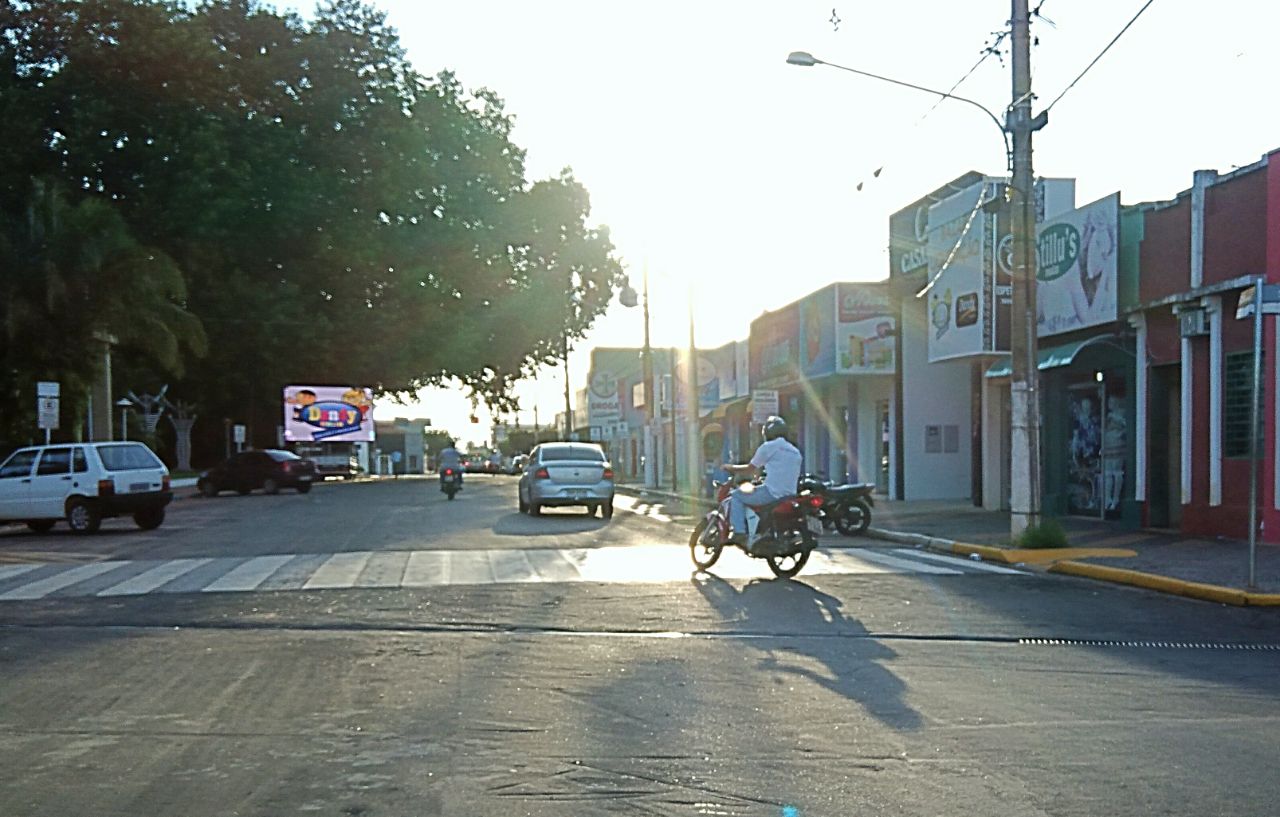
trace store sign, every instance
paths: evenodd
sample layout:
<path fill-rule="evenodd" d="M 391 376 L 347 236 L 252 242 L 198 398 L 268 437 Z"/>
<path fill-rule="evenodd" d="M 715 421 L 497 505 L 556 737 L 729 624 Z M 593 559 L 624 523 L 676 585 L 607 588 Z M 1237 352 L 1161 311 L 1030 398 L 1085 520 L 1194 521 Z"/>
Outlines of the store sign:
<path fill-rule="evenodd" d="M 798 355 L 799 335 L 799 310 L 795 304 L 765 315 L 752 322 L 750 340 L 751 383 L 763 386 L 783 385 L 800 380 Z"/>
<path fill-rule="evenodd" d="M 1115 194 L 1069 212 L 1042 225 L 1038 231 L 1037 253 L 1038 261 L 1037 280 L 1038 334 L 1044 336 L 1112 322 L 1118 318 L 1119 194 Z"/>
<path fill-rule="evenodd" d="M 752 423 L 763 423 L 768 417 L 779 415 L 779 393 L 775 390 L 752 390 Z"/>
<path fill-rule="evenodd" d="M 837 360 L 835 342 L 836 286 L 829 286 L 810 295 L 800 303 L 800 333 L 799 344 L 801 368 L 805 376 L 818 377 L 834 373 Z"/>
<path fill-rule="evenodd" d="M 895 371 L 895 330 L 896 324 L 888 291 L 883 286 L 874 284 L 860 285 L 842 283 L 837 286 L 838 307 L 835 340 L 837 359 L 836 371 L 843 374 L 886 374 Z"/>
<path fill-rule="evenodd" d="M 373 401 L 371 392 L 368 388 L 323 386 L 289 386 L 284 389 L 283 398 L 285 439 L 289 442 L 326 440 L 336 442 L 373 442 L 375 433 L 372 413 Z"/>
<path fill-rule="evenodd" d="M 621 417 L 621 403 L 618 387 L 618 379 L 610 370 L 594 370 L 589 379 L 589 386 L 586 397 L 587 407 L 587 424 L 593 426 L 601 426 L 617 422 Z"/>
<path fill-rule="evenodd" d="M 995 184 L 979 182 L 934 205 L 929 214 L 929 278 L 931 285 L 928 295 L 928 349 L 930 362 L 986 353 L 994 348 L 994 321 L 988 319 L 993 315 L 995 243 L 989 235 L 988 216 L 981 206 L 995 195 Z"/>

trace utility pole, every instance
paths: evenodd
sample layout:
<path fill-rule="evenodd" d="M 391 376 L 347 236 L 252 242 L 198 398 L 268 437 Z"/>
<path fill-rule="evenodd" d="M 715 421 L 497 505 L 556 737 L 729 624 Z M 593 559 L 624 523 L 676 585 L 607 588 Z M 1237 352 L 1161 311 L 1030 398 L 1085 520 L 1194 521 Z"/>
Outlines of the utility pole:
<path fill-rule="evenodd" d="M 565 389 L 564 393 L 565 401 L 565 414 L 564 437 L 565 441 L 569 441 L 572 436 L 572 431 L 573 419 L 570 392 L 571 392 L 569 362 L 569 353 L 568 332 L 567 327 L 563 336 L 563 348 L 565 383 Z"/>
<path fill-rule="evenodd" d="M 656 391 L 654 387 L 654 377 L 650 336 L 649 289 L 647 261 L 643 270 L 643 302 L 644 342 L 642 354 L 646 420 L 643 435 L 643 448 L 645 461 L 644 476 L 646 487 L 656 487 L 658 480 L 657 463 L 655 457 L 655 432 L 654 427 Z"/>
<path fill-rule="evenodd" d="M 1028 528 L 1039 524 L 1041 509 L 1041 438 L 1036 307 L 1037 260 L 1036 251 L 1032 134 L 1047 122 L 1046 114 L 1031 118 L 1032 105 L 1028 0 L 1012 0 L 1012 103 L 1006 114 L 1006 130 L 1012 134 L 1013 240 L 1013 291 L 1011 315 L 1011 535 L 1015 538 Z"/>

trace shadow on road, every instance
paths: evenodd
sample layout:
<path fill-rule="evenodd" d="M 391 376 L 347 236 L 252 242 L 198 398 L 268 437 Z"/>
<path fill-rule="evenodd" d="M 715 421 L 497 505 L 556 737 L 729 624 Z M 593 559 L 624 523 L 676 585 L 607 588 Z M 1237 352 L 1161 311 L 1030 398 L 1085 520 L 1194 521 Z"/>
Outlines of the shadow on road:
<path fill-rule="evenodd" d="M 798 580 L 752 580 L 739 588 L 714 574 L 695 574 L 691 582 L 714 608 L 740 628 L 756 633 L 774 634 L 778 637 L 743 641 L 765 653 L 758 668 L 771 675 L 773 684 L 785 684 L 787 676 L 803 678 L 860 705 L 870 715 L 891 728 L 901 731 L 917 731 L 924 725 L 921 715 L 904 700 L 906 684 L 881 664 L 898 653 L 871 637 L 860 622 L 843 613 L 841 600 Z"/>
<path fill-rule="evenodd" d="M 549 512 L 537 517 L 526 516 L 517 512 L 500 517 L 494 524 L 491 529 L 495 534 L 507 536 L 532 537 L 559 536 L 567 534 L 597 531 L 607 526 L 611 522 L 587 514 L 577 509 Z"/>

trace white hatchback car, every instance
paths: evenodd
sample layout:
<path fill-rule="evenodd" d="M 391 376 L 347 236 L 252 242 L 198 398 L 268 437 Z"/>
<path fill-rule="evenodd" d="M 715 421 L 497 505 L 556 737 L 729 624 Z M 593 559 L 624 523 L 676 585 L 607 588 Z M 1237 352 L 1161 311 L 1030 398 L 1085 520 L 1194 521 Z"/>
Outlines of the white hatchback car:
<path fill-rule="evenodd" d="M 144 444 L 137 442 L 92 442 L 29 447 L 16 450 L 0 465 L 0 522 L 24 522 L 35 532 L 47 532 L 59 519 L 65 519 L 73 532 L 84 534 L 97 531 L 103 518 L 132 514 L 135 523 L 144 530 L 154 529 L 164 522 L 166 505 L 172 500 L 169 472 L 161 460 Z"/>

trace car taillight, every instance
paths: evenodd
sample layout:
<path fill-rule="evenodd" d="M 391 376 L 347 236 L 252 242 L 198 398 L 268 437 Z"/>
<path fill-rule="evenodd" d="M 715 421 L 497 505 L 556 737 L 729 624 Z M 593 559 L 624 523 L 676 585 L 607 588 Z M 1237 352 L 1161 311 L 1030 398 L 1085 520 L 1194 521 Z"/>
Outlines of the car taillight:
<path fill-rule="evenodd" d="M 169 475 L 162 475 L 162 490 L 169 490 L 171 486 L 171 479 Z"/>
<path fill-rule="evenodd" d="M 550 477 L 548 469 L 544 467 L 537 470 L 533 475 L 535 479 L 549 479 Z"/>
<path fill-rule="evenodd" d="M 104 480 L 99 480 L 97 486 L 99 496 L 108 496 L 114 494 L 114 484 L 113 480 L 108 479 Z"/>
<path fill-rule="evenodd" d="M 290 462 L 283 462 L 282 465 L 282 470 L 287 473 L 293 471 L 293 464 Z"/>
<path fill-rule="evenodd" d="M 810 495 L 807 499 L 809 506 L 813 509 L 818 509 L 822 507 L 824 503 L 823 497 L 815 494 L 816 495 Z"/>
<path fill-rule="evenodd" d="M 451 468 L 446 468 L 444 472 L 445 477 L 446 476 L 452 476 L 453 474 L 453 469 Z"/>
<path fill-rule="evenodd" d="M 609 468 L 605 468 L 603 472 L 603 479 L 612 481 L 614 478 L 614 473 L 613 469 Z"/>

